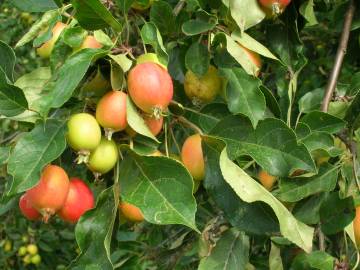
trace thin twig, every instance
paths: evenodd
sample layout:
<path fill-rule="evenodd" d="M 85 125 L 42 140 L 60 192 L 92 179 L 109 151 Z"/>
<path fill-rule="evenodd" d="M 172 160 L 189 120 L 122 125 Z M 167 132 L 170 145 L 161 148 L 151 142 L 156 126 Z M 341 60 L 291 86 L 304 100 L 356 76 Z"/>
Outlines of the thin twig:
<path fill-rule="evenodd" d="M 185 0 L 180 0 L 177 4 L 173 10 L 173 14 L 176 16 L 178 16 L 178 15 L 184 6 L 185 4 Z"/>
<path fill-rule="evenodd" d="M 203 133 L 201 129 L 196 125 L 185 118 L 181 116 L 180 116 L 176 119 L 180 122 L 186 125 L 190 128 L 193 129 L 193 130 L 201 135 L 203 135 Z"/>
<path fill-rule="evenodd" d="M 360 260 L 360 255 L 358 251 L 357 253 L 357 258 L 356 263 L 352 269 L 352 270 L 356 270 L 359 264 Z"/>
<path fill-rule="evenodd" d="M 340 41 L 336 55 L 335 62 L 329 78 L 328 83 L 325 90 L 325 93 L 321 108 L 323 112 L 328 112 L 328 107 L 330 102 L 337 83 L 338 78 L 340 73 L 344 57 L 346 53 L 349 38 L 351 27 L 352 22 L 355 10 L 355 5 L 353 0 L 351 0 L 347 11 L 345 15 L 344 23 L 341 36 Z"/>

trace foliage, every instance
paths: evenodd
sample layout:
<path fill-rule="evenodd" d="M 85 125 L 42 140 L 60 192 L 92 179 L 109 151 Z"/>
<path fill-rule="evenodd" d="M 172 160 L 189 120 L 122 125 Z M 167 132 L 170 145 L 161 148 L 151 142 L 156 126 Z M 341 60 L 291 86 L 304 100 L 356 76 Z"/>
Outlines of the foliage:
<path fill-rule="evenodd" d="M 334 60 L 349 0 L 309 0 L 293 1 L 280 13 L 262 8 L 257 0 L 158 0 L 72 1 L 52 0 L 10 0 L 0 5 L 0 219 L 0 265 L 7 269 L 223 269 L 348 269 L 355 266 L 358 254 L 353 227 L 359 198 L 360 106 L 359 38 L 360 10 L 358 5 L 352 24 L 347 52 L 328 112 L 321 111 L 325 88 Z M 74 113 L 86 112 L 95 116 L 97 102 L 111 89 L 126 92 L 126 130 L 101 129 L 116 142 L 120 157 L 114 168 L 103 176 L 89 171 L 83 151 L 79 157 L 67 142 L 67 122 Z M 84 214 L 76 224 L 68 224 L 53 216 L 47 225 L 39 221 L 28 222 L 21 215 L 17 205 L 21 194 L 38 183 L 44 166 L 51 163 L 60 166 L 72 177 L 79 177 L 89 184 L 96 199 L 96 206 Z M 170 74 L 175 89 L 170 105 L 154 109 L 154 118 L 164 116 L 162 131 L 154 136 L 146 120 L 148 116 L 137 107 L 128 89 L 128 74 L 137 63 L 137 58 L 145 53 L 140 62 L 155 62 L 161 71 Z M 200 132 L 202 154 L 199 163 L 204 162 L 205 178 L 201 181 L 194 180 L 189 169 L 181 161 L 181 148 L 186 138 Z M 128 221 L 117 207 L 123 201 L 140 208 L 146 221 L 136 223 Z M 37 244 L 41 263 L 29 263 L 20 249 L 29 244 Z M 42 59 L 36 55 L 36 47 L 53 42 L 50 58 Z M 54 26 L 61 21 L 67 25 L 56 40 Z M 260 175 L 259 171 L 265 171 L 271 179 L 270 187 Z M 88 35 L 94 36 L 94 45 L 83 45 Z M 184 90 L 184 84 L 192 84 L 191 97 Z M 138 79 L 134 82 L 144 87 L 152 82 Z M 204 97 L 196 92 L 212 90 Z M 140 97 L 150 100 L 152 95 Z"/>

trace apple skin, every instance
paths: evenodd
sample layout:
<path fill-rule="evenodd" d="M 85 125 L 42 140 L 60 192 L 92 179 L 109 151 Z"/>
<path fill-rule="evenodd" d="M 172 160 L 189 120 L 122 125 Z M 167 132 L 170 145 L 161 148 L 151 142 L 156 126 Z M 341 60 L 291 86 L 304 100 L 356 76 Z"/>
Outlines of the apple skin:
<path fill-rule="evenodd" d="M 358 248 L 360 248 L 360 206 L 357 206 L 356 209 L 356 213 L 355 217 L 353 221 L 353 226 L 355 238 L 355 241 Z"/>
<path fill-rule="evenodd" d="M 100 143 L 96 149 L 92 151 L 89 157 L 89 160 L 87 164 L 88 167 L 92 172 L 100 174 L 104 174 L 110 171 L 115 165 L 118 159 L 118 151 L 116 143 L 112 140 L 108 140 L 108 139 L 103 137 L 100 142 Z"/>
<path fill-rule="evenodd" d="M 259 0 L 260 5 L 262 6 L 267 16 L 271 17 L 275 15 L 276 16 L 280 15 L 291 2 L 291 0 Z"/>
<path fill-rule="evenodd" d="M 49 58 L 52 51 L 56 42 L 58 39 L 61 33 L 67 25 L 61 22 L 57 22 L 52 30 L 52 37 L 42 45 L 38 48 L 36 50 L 38 55 L 43 58 Z"/>
<path fill-rule="evenodd" d="M 103 45 L 96 40 L 94 36 L 87 35 L 89 36 L 86 36 L 83 42 L 80 47 L 77 48 L 73 51 L 75 52 L 80 51 L 80 50 L 89 48 L 92 49 L 99 49 L 103 47 Z"/>
<path fill-rule="evenodd" d="M 181 154 L 181 158 L 184 165 L 188 170 L 192 176 L 195 181 L 200 181 L 204 179 L 205 175 L 205 166 L 201 142 L 201 136 L 198 134 L 194 134 L 196 135 L 189 136 L 185 141 L 182 147 Z"/>
<path fill-rule="evenodd" d="M 253 51 L 252 51 L 245 47 L 240 44 L 238 45 L 243 49 L 247 56 L 249 61 L 251 61 L 258 69 L 255 73 L 254 75 L 257 77 L 259 76 L 262 65 L 262 62 L 259 54 Z"/>
<path fill-rule="evenodd" d="M 152 62 L 157 64 L 166 69 L 168 68 L 163 64 L 160 61 L 158 57 L 155 53 L 146 53 L 142 55 L 141 55 L 136 59 L 136 63 L 139 64 L 145 63 L 148 62 Z"/>
<path fill-rule="evenodd" d="M 218 75 L 217 69 L 214 66 L 210 65 L 208 70 L 206 74 L 200 77 L 194 73 L 190 70 L 187 71 L 185 75 L 184 86 L 185 93 L 188 98 L 192 100 L 194 104 L 198 102 L 208 102 L 212 101 L 221 90 L 222 83 L 221 79 Z"/>
<path fill-rule="evenodd" d="M 260 170 L 259 175 L 258 173 L 258 178 L 263 186 L 268 190 L 270 191 L 273 187 L 273 186 L 277 179 L 276 177 L 269 174 L 265 171 L 264 170 Z"/>
<path fill-rule="evenodd" d="M 121 212 L 126 219 L 130 221 L 136 222 L 140 222 L 144 220 L 144 217 L 140 209 L 134 205 L 131 204 L 126 202 L 122 202 L 119 204 L 119 208 Z"/>

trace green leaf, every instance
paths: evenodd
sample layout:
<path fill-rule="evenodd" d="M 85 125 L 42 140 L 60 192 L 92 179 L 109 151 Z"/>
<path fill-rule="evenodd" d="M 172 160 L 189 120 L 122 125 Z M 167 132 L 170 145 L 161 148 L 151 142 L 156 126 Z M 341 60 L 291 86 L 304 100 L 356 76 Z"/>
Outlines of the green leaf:
<path fill-rule="evenodd" d="M 32 187 L 38 183 L 43 167 L 51 162 L 60 156 L 66 147 L 65 130 L 65 123 L 54 119 L 48 119 L 45 123 L 41 123 L 35 126 L 35 128 L 21 137 L 14 148 L 9 159 L 8 166 L 8 173 L 13 176 L 14 179 L 8 195 L 13 195 L 24 191 Z"/>
<path fill-rule="evenodd" d="M 7 44 L 0 40 L 0 56 L 1 54 L 0 70 L 1 70 L 5 73 L 7 78 L 8 78 L 12 83 L 14 79 L 13 75 L 16 58 L 15 54 L 11 47 L 7 45 Z"/>
<path fill-rule="evenodd" d="M 156 53 L 159 58 L 159 61 L 166 66 L 167 66 L 168 62 L 168 55 L 165 48 L 163 44 L 163 41 L 160 33 L 155 24 L 151 23 L 145 23 L 141 30 L 141 37 L 144 43 L 144 44 L 148 44 L 152 46 L 154 49 Z"/>
<path fill-rule="evenodd" d="M 239 68 L 225 69 L 220 69 L 220 74 L 227 79 L 226 90 L 226 97 L 228 101 L 228 107 L 230 111 L 234 114 L 242 114 L 247 116 L 250 120 L 254 128 L 257 126 L 259 120 L 263 118 L 266 107 L 265 98 L 263 94 L 259 88 L 261 82 L 256 78 L 247 75 L 243 70 Z"/>
<path fill-rule="evenodd" d="M 323 270 L 330 270 L 334 269 L 334 264 L 335 258 L 323 251 L 315 251 L 309 254 L 303 253 L 302 253 L 295 257 L 295 258 L 292 263 L 291 268 L 293 270 L 316 269 Z"/>
<path fill-rule="evenodd" d="M 187 21 L 183 23 L 182 28 L 183 33 L 189 36 L 196 35 L 212 30 L 216 25 L 218 22 L 217 17 L 214 16 L 210 14 L 203 10 L 196 12 L 196 19 L 192 19 Z"/>
<path fill-rule="evenodd" d="M 297 170 L 303 170 L 312 173 L 316 173 L 316 167 L 309 152 L 303 144 L 298 144 L 294 131 L 287 126 L 284 122 L 278 119 L 269 118 L 259 122 L 258 127 L 254 130 L 250 123 L 246 118 L 239 116 L 232 116 L 223 119 L 211 132 L 211 134 L 226 142 L 229 155 L 231 159 L 246 155 L 250 156 L 265 170 L 272 175 L 285 177 L 290 175 Z"/>
<path fill-rule="evenodd" d="M 0 165 L 6 164 L 9 158 L 10 154 L 11 147 L 9 146 L 1 146 L 0 149 Z"/>
<path fill-rule="evenodd" d="M 339 156 L 342 152 L 342 150 L 334 146 L 334 141 L 333 137 L 329 134 L 325 132 L 317 131 L 315 131 L 305 136 L 298 141 L 303 143 L 305 143 L 304 144 L 310 152 L 312 152 L 316 150 L 320 150 L 325 151 L 328 156 L 334 157 Z"/>
<path fill-rule="evenodd" d="M 313 132 L 314 131 L 321 131 L 326 132 L 331 134 L 336 133 L 340 131 L 345 127 L 346 123 L 346 122 L 341 119 L 331 115 L 324 112 L 317 111 L 313 111 L 313 112 L 307 114 L 303 117 L 301 118 L 301 122 L 307 124 Z"/>
<path fill-rule="evenodd" d="M 277 245 L 272 242 L 271 243 L 271 248 L 269 256 L 269 270 L 283 270 L 283 266 L 280 251 L 281 251 L 279 247 L 277 247 Z"/>
<path fill-rule="evenodd" d="M 63 39 L 64 43 L 73 48 L 77 48 L 80 47 L 88 33 L 87 32 L 87 31 L 82 28 L 78 26 L 79 27 L 65 28 L 63 32 Z"/>
<path fill-rule="evenodd" d="M 280 61 L 274 54 L 272 54 L 270 50 L 259 42 L 246 33 L 245 32 L 241 33 L 237 32 L 235 32 L 231 34 L 231 38 L 246 48 L 259 54 L 265 57 L 275 60 Z"/>
<path fill-rule="evenodd" d="M 130 69 L 132 65 L 132 61 L 124 54 L 113 55 L 109 54 L 108 56 L 111 58 L 120 66 L 124 73 L 130 70 Z"/>
<path fill-rule="evenodd" d="M 173 15 L 172 8 L 169 3 L 168 3 L 164 1 L 156 1 L 152 4 L 150 12 L 150 21 L 154 23 L 162 34 L 165 35 L 173 34 L 174 33 L 175 25 L 175 16 Z"/>
<path fill-rule="evenodd" d="M 293 211 L 294 216 L 299 220 L 307 224 L 315 224 L 319 223 L 320 219 L 320 209 L 322 202 L 326 195 L 326 193 L 320 193 L 322 194 L 312 196 L 307 199 L 304 200 L 297 203 L 294 208 Z"/>
<path fill-rule="evenodd" d="M 75 230 L 76 240 L 81 251 L 80 255 L 71 266 L 71 269 L 82 270 L 86 264 L 86 269 L 93 269 L 110 270 L 114 269 L 110 259 L 110 245 L 119 202 L 118 190 L 118 186 L 116 183 L 115 185 L 104 190 L 98 197 L 95 208 L 86 212 L 77 223 Z"/>
<path fill-rule="evenodd" d="M 44 101 L 44 97 L 42 92 L 44 87 L 51 77 L 51 71 L 49 67 L 41 67 L 36 69 L 29 73 L 25 74 L 16 80 L 15 85 L 16 86 L 22 89 L 25 95 L 29 105 L 29 109 L 40 112 L 45 105 L 43 101 Z"/>
<path fill-rule="evenodd" d="M 31 26 L 30 30 L 19 40 L 15 46 L 15 48 L 21 47 L 22 46 L 29 42 L 39 35 L 40 31 L 41 32 L 48 27 L 50 21 L 52 21 L 60 15 L 59 11 L 57 10 L 50 10 L 43 14 L 43 16 Z"/>
<path fill-rule="evenodd" d="M 54 9 L 58 8 L 56 4 L 53 0 L 10 0 L 11 3 L 18 8 L 26 12 L 43 12 Z"/>
<path fill-rule="evenodd" d="M 43 92 L 47 92 L 46 96 L 43 95 L 45 105 L 41 107 L 44 109 L 40 112 L 43 116 L 47 114 L 50 108 L 59 108 L 72 96 L 73 92 L 78 85 L 81 81 L 90 65 L 94 59 L 104 56 L 109 52 L 101 49 L 84 49 L 68 58 L 65 62 L 53 75 L 51 81 L 46 84 L 44 88 Z"/>
<path fill-rule="evenodd" d="M 157 142 L 159 142 L 157 139 L 151 132 L 147 126 L 144 120 L 139 114 L 135 106 L 131 100 L 129 96 L 127 96 L 126 107 L 127 118 L 127 122 L 132 129 L 138 133 L 142 135 L 150 138 Z"/>
<path fill-rule="evenodd" d="M 196 201 L 192 194 L 193 188 L 193 181 L 189 173 L 181 163 L 173 159 L 164 157 L 142 156 L 135 154 L 135 152 L 129 152 L 121 163 L 119 176 L 121 188 L 121 195 L 123 200 L 132 204 L 140 208 L 144 216 L 147 221 L 156 224 L 182 224 L 198 231 L 195 223 Z"/>
<path fill-rule="evenodd" d="M 322 203 L 320 211 L 321 227 L 322 232 L 329 235 L 337 233 L 343 230 L 347 225 L 351 223 L 355 216 L 355 211 L 353 198 L 349 197 L 342 199 L 339 198 L 339 193 L 335 191 L 329 194 L 329 195 Z"/>
<path fill-rule="evenodd" d="M 71 0 L 71 2 L 76 11 L 75 16 L 79 23 L 82 27 L 88 30 L 93 30 L 102 29 L 111 26 L 116 32 L 121 32 L 122 26 L 113 16 L 102 3 L 100 0 Z"/>
<path fill-rule="evenodd" d="M 256 0 L 244 0 L 240 1 L 234 0 L 222 0 L 225 6 L 229 8 L 232 17 L 236 22 L 238 26 L 242 32 L 247 29 L 261 22 L 265 18 L 265 14 L 260 7 Z"/>
<path fill-rule="evenodd" d="M 210 137 L 203 137 L 203 148 L 206 161 L 206 171 L 205 175 L 204 186 L 211 197 L 215 201 L 217 206 L 223 211 L 225 216 L 232 226 L 249 233 L 259 235 L 275 233 L 279 233 L 279 225 L 276 217 L 270 206 L 262 202 L 249 203 L 242 201 L 224 179 L 221 172 L 219 159 L 221 152 L 224 148 L 225 145 L 222 141 L 214 139 Z"/>
<path fill-rule="evenodd" d="M 314 8 L 314 2 L 313 0 L 309 0 L 305 2 L 300 6 L 300 13 L 307 21 L 307 26 L 313 26 L 317 24 L 318 24 L 318 22 L 315 15 Z"/>
<path fill-rule="evenodd" d="M 194 73 L 198 75 L 200 77 L 206 74 L 209 68 L 210 62 L 210 56 L 207 47 L 201 43 L 195 42 L 190 47 L 187 51 L 185 57 L 185 64 L 186 68 L 190 70 Z"/>
<path fill-rule="evenodd" d="M 310 113 L 310 112 L 315 110 L 319 110 L 322 103 L 322 101 L 324 94 L 324 90 L 321 88 L 319 88 L 307 93 L 301 97 L 298 103 L 299 107 L 299 111 L 302 113 Z"/>
<path fill-rule="evenodd" d="M 225 232 L 223 236 L 218 240 L 215 247 L 209 256 L 202 259 L 199 265 L 198 270 L 216 270 L 220 269 L 225 270 L 244 269 L 249 260 L 249 238 L 242 232 L 234 228 L 231 228 Z"/>
<path fill-rule="evenodd" d="M 359 91 L 353 100 L 350 106 L 346 111 L 345 120 L 349 123 L 347 124 L 355 130 L 360 127 L 360 91 Z"/>
<path fill-rule="evenodd" d="M 95 39 L 107 48 L 113 48 L 114 46 L 114 44 L 110 37 L 105 33 L 101 30 L 96 30 L 95 32 L 94 30 L 94 35 Z"/>
<path fill-rule="evenodd" d="M 125 80 L 124 73 L 120 66 L 113 61 L 110 62 L 111 66 L 111 70 L 110 75 L 111 86 L 113 90 L 122 90 L 123 86 Z"/>
<path fill-rule="evenodd" d="M 326 163 L 325 165 L 320 167 L 319 174 L 309 178 L 303 179 L 304 178 L 282 179 L 281 181 L 279 190 L 276 194 L 276 196 L 279 200 L 287 202 L 294 202 L 299 201 L 311 195 L 322 192 L 329 192 L 335 189 L 336 184 L 338 176 L 339 168 Z"/>
<path fill-rule="evenodd" d="M 263 201 L 271 207 L 275 213 L 280 223 L 280 230 L 283 236 L 309 253 L 312 249 L 312 242 L 314 229 L 295 219 L 285 206 L 281 203 L 259 183 L 253 179 L 227 157 L 226 149 L 224 149 L 220 156 L 220 165 L 223 176 L 225 180 L 234 190 L 241 199 L 247 202 Z"/>
<path fill-rule="evenodd" d="M 7 80 L 6 75 L 2 69 L 0 69 L 0 114 L 9 117 L 18 115 L 26 110 L 28 106 L 28 104 L 24 94 L 22 90 L 14 85 L 8 84 Z"/>

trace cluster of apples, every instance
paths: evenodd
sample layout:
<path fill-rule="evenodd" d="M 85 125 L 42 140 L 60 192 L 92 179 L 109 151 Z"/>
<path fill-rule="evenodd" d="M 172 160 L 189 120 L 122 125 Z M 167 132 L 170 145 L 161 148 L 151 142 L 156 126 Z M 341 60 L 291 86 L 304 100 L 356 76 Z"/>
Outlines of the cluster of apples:
<path fill-rule="evenodd" d="M 291 0 L 259 0 L 260 5 L 262 6 L 266 14 L 270 17 L 277 16 L 282 13 L 289 4 L 290 4 Z"/>
<path fill-rule="evenodd" d="M 52 215 L 56 214 L 63 220 L 72 223 L 76 223 L 83 214 L 94 206 L 94 197 L 91 190 L 84 181 L 78 178 L 71 178 L 70 181 L 66 172 L 61 167 L 54 165 L 47 165 L 43 170 L 38 184 L 24 193 L 19 200 L 19 207 L 23 215 L 30 220 L 37 220 L 41 219 L 46 223 Z"/>

